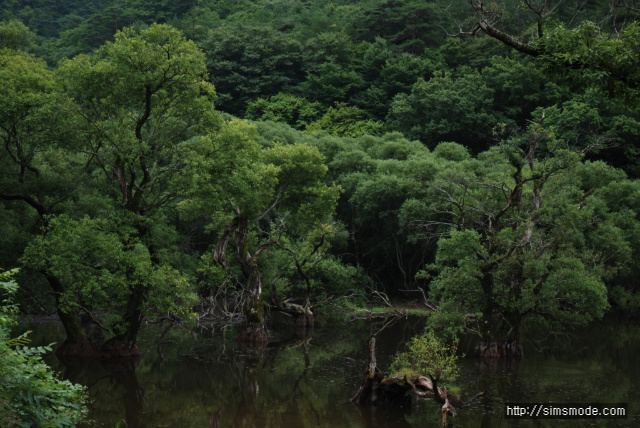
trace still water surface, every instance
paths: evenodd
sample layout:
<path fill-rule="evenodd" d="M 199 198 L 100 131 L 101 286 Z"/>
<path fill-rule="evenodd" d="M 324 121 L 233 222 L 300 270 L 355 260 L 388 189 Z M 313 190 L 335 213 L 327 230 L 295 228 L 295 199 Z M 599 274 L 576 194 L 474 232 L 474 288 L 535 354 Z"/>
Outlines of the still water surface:
<path fill-rule="evenodd" d="M 376 334 L 378 367 L 384 370 L 389 367 L 392 355 L 403 348 L 404 343 L 423 330 L 424 321 L 420 319 L 381 319 L 345 321 L 319 321 L 313 332 L 302 333 L 285 324 L 271 326 L 269 346 L 261 350 L 241 348 L 234 340 L 237 334 L 234 328 L 186 330 L 176 326 L 167 332 L 163 326 L 148 326 L 141 335 L 140 346 L 143 354 L 137 364 L 89 361 L 68 368 L 52 356 L 48 362 L 65 377 L 88 386 L 92 402 L 91 409 L 92 427 L 166 428 L 243 428 L 247 427 L 302 428 L 394 428 L 441 427 L 438 406 L 433 400 L 422 400 L 407 409 L 360 408 L 344 403 L 358 391 L 367 365 L 369 338 Z M 519 361 L 500 361 L 480 362 L 469 356 L 461 359 L 461 377 L 457 383 L 464 398 L 484 390 L 485 395 L 460 412 L 449 427 L 513 428 L 544 427 L 640 427 L 640 323 L 610 320 L 572 334 L 541 340 L 524 340 L 526 358 Z M 504 402 L 548 403 L 628 403 L 629 418 L 614 420 L 505 420 Z M 60 324 L 50 323 L 31 326 L 34 344 L 61 341 L 64 336 Z M 460 351 L 472 356 L 475 338 L 462 340 Z"/>

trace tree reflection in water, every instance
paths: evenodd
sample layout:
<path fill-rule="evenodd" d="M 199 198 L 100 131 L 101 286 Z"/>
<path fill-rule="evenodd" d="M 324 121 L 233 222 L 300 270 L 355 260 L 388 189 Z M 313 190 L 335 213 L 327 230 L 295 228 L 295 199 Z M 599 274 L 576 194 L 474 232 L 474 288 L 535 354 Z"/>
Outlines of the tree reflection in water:
<path fill-rule="evenodd" d="M 394 354 L 412 337 L 422 331 L 424 323 L 411 319 L 397 321 L 382 329 L 389 321 L 381 319 L 316 325 L 315 330 L 301 331 L 272 328 L 268 345 L 259 349 L 242 347 L 234 341 L 238 331 L 228 328 L 200 329 L 195 336 L 179 328 L 168 331 L 159 346 L 158 340 L 166 329 L 160 326 L 148 326 L 141 337 L 141 349 L 145 350 L 139 360 L 65 360 L 66 367 L 56 361 L 49 362 L 68 379 L 88 386 L 92 401 L 91 416 L 96 426 L 113 427 L 123 419 L 128 428 L 147 427 L 188 428 L 194 427 L 329 428 L 421 427 L 440 426 L 440 413 L 431 399 L 401 409 L 385 407 L 359 408 L 346 403 L 359 388 L 368 358 L 368 339 L 375 334 L 378 342 L 377 358 L 380 369 L 387 369 Z M 637 415 L 640 401 L 638 354 L 640 350 L 639 325 L 613 320 L 574 334 L 559 347 L 547 340 L 541 348 L 527 342 L 527 353 L 522 360 L 477 360 L 470 356 L 461 360 L 460 394 L 464 396 L 486 389 L 486 395 L 449 422 L 449 426 L 505 428 L 512 426 L 514 421 L 504 419 L 504 403 L 543 400 L 547 402 L 596 402 L 600 393 L 605 391 L 610 402 L 630 403 L 629 411 Z M 583 421 L 537 420 L 518 420 L 518 427 L 581 427 Z M 55 327 L 48 330 L 38 326 L 33 328 L 33 344 L 48 343 L 56 339 Z M 610 427 L 630 426 L 639 421 L 631 419 L 606 421 Z M 585 387 L 585 380 L 600 385 L 600 389 Z M 462 351 L 466 350 L 464 340 L 461 344 Z"/>

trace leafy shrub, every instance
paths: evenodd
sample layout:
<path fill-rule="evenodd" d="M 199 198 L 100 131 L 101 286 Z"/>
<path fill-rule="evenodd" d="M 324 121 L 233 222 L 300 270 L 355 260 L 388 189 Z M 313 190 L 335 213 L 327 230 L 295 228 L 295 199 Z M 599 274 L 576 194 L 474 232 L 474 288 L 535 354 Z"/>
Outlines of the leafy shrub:
<path fill-rule="evenodd" d="M 0 426 L 50 428 L 72 427 L 86 418 L 87 410 L 85 405 L 87 399 L 84 387 L 65 380 L 59 380 L 48 365 L 42 361 L 42 355 L 51 351 L 50 346 L 38 347 L 28 347 L 24 345 L 30 341 L 27 337 L 28 332 L 14 338 L 10 338 L 10 330 L 16 323 L 18 308 L 11 302 L 19 286 L 9 278 L 17 271 L 0 272 L 0 294 L 3 298 L 0 308 Z"/>
<path fill-rule="evenodd" d="M 458 358 L 456 352 L 458 345 L 458 339 L 454 338 L 451 344 L 448 345 L 437 337 L 433 330 L 427 329 L 423 334 L 413 338 L 407 346 L 408 351 L 396 354 L 392 363 L 392 371 L 402 374 L 411 375 L 426 375 L 430 374 L 435 376 L 438 371 L 441 371 L 441 380 L 453 381 L 458 377 L 459 373 L 456 363 Z"/>

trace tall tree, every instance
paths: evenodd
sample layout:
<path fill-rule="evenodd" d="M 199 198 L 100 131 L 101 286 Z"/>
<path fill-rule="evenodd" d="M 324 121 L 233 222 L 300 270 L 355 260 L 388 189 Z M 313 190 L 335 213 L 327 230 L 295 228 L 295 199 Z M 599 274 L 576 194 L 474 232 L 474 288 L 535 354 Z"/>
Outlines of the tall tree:
<path fill-rule="evenodd" d="M 476 349 L 478 356 L 522 355 L 521 337 L 523 324 L 536 325 L 557 331 L 569 325 L 581 325 L 602 317 L 608 308 L 607 291 L 604 283 L 609 267 L 603 265 L 604 260 L 626 251 L 627 242 L 622 238 L 600 252 L 595 251 L 591 243 L 609 233 L 608 227 L 602 227 L 593 219 L 600 215 L 602 201 L 598 195 L 599 188 L 608 185 L 614 176 L 599 183 L 589 180 L 583 181 L 580 172 L 583 168 L 596 170 L 599 166 L 580 163 L 580 153 L 569 150 L 540 124 L 532 124 L 526 132 L 481 155 L 471 168 L 449 169 L 427 185 L 432 197 L 425 207 L 431 213 L 428 221 L 421 221 L 423 227 L 435 234 L 445 234 L 438 242 L 438 252 L 434 266 L 435 278 L 431 285 L 431 296 L 440 301 L 440 306 L 434 317 L 434 322 L 466 321 L 482 340 Z"/>
<path fill-rule="evenodd" d="M 3 227 L 7 233 L 0 247 L 3 263 L 16 265 L 18 258 L 33 235 L 33 231 L 47 224 L 51 216 L 64 212 L 71 202 L 83 193 L 86 188 L 87 180 L 83 172 L 86 159 L 73 149 L 78 137 L 72 113 L 73 104 L 62 90 L 54 75 L 42 60 L 22 51 L 2 48 L 0 52 L 0 140 L 2 144 L 0 156 L 0 198 L 3 208 Z M 84 341 L 75 317 L 68 318 L 69 330 L 79 334 L 73 340 Z M 54 288 L 55 299 L 59 300 L 56 277 L 48 276 L 48 280 Z M 63 320 L 67 315 L 59 309 L 58 313 Z"/>
<path fill-rule="evenodd" d="M 158 274 L 175 275 L 164 256 L 166 247 L 170 243 L 165 234 L 171 229 L 162 210 L 178 201 L 185 186 L 185 179 L 199 164 L 196 158 L 212 154 L 221 149 L 209 135 L 218 129 L 219 123 L 213 109 L 213 87 L 208 83 L 203 53 L 176 30 L 166 25 L 153 25 L 144 31 L 126 29 L 117 33 L 114 41 L 106 44 L 90 56 L 82 55 L 62 63 L 58 71 L 69 93 L 77 103 L 76 115 L 83 138 L 76 150 L 87 155 L 87 168 L 90 172 L 96 189 L 100 189 L 108 201 L 109 210 L 120 225 L 112 233 L 119 234 L 124 253 L 143 255 L 150 268 Z M 103 347 L 107 351 L 124 355 L 138 352 L 135 343 L 143 319 L 144 309 L 154 284 L 136 268 L 126 270 L 123 280 L 125 291 L 121 296 L 121 317 L 114 330 L 118 334 Z M 54 240 L 57 233 L 49 233 Z"/>
<path fill-rule="evenodd" d="M 252 162 L 237 170 L 233 181 L 227 189 L 229 197 L 227 209 L 214 213 L 218 225 L 226 218 L 226 226 L 222 229 L 213 254 L 213 260 L 225 268 L 228 273 L 238 281 L 245 291 L 245 301 L 244 305 L 246 324 L 238 340 L 249 342 L 266 342 L 264 307 L 260 262 L 263 253 L 280 242 L 283 236 L 304 237 L 325 226 L 331 220 L 339 190 L 336 186 L 328 186 L 322 181 L 327 169 L 318 150 L 303 144 L 286 145 L 275 144 L 270 147 L 260 149 L 256 147 Z M 234 264 L 228 258 L 230 242 L 235 243 L 234 253 L 239 271 L 233 269 Z"/>

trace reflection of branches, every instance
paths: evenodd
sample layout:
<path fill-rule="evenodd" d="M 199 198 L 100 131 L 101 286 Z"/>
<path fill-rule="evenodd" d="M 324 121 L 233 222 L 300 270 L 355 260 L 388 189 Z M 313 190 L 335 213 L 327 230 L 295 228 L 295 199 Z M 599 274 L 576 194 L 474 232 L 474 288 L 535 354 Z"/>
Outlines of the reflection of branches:
<path fill-rule="evenodd" d="M 307 380 L 307 376 L 308 370 L 311 366 L 309 352 L 309 348 L 312 338 L 308 337 L 303 339 L 292 337 L 291 339 L 275 344 L 269 344 L 268 347 L 271 348 L 276 347 L 277 351 L 272 353 L 275 359 L 275 353 L 285 350 L 297 348 L 301 347 L 303 354 L 304 367 L 301 374 L 297 377 L 289 394 L 289 398 L 287 400 L 291 405 L 297 407 L 299 401 L 304 395 L 301 385 L 302 382 Z M 314 405 L 313 400 L 306 400 L 310 408 L 309 409 L 315 418 L 318 425 L 320 424 L 320 414 Z M 312 387 L 307 381 L 307 385 L 310 389 Z"/>
<path fill-rule="evenodd" d="M 384 319 L 385 323 L 377 332 L 373 334 L 373 338 L 374 337 L 378 335 L 384 330 L 387 328 L 396 324 L 401 317 L 395 316 L 396 317 L 392 317 L 388 322 L 387 320 L 388 318 Z"/>
<path fill-rule="evenodd" d="M 540 352 L 547 356 L 550 352 L 568 350 L 575 351 L 573 341 L 579 337 L 573 333 L 565 332 L 557 332 L 550 329 L 542 338 L 538 339 L 530 336 L 526 339 L 532 346 L 535 351 Z"/>
<path fill-rule="evenodd" d="M 169 332 L 169 331 L 173 329 L 177 323 L 177 321 L 173 321 L 172 323 L 167 326 L 159 338 L 157 342 L 157 346 L 156 347 L 158 355 L 159 356 L 161 361 L 165 361 L 165 359 L 164 355 L 161 350 L 161 345 L 164 339 Z M 143 355 L 147 353 L 151 348 L 154 345 L 150 345 L 142 354 Z"/>

